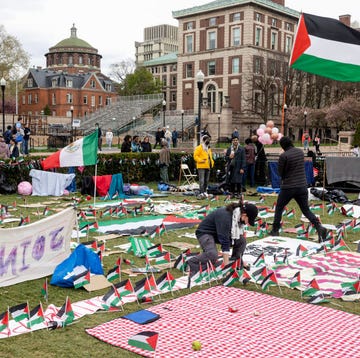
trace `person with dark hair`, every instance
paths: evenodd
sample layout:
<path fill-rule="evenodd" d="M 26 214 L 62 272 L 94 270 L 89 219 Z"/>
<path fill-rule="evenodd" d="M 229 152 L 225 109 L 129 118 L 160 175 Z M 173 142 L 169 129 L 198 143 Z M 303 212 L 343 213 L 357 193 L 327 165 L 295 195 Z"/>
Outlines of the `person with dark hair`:
<path fill-rule="evenodd" d="M 10 156 L 13 160 L 14 159 L 18 158 L 20 154 L 18 146 L 18 144 L 17 140 L 13 137 L 10 141 L 10 149 L 9 147 L 10 152 Z"/>
<path fill-rule="evenodd" d="M 246 166 L 245 149 L 239 145 L 239 141 L 238 137 L 232 137 L 232 142 L 231 146 L 227 149 L 225 157 L 227 164 L 227 168 L 228 182 L 230 186 L 230 191 L 233 196 L 237 196 L 241 195 L 242 189 L 242 185 L 243 177 L 245 170 Z"/>
<path fill-rule="evenodd" d="M 217 244 L 220 244 L 223 258 L 224 265 L 228 264 L 230 259 L 232 260 L 241 259 L 241 267 L 249 267 L 242 262 L 242 257 L 246 247 L 246 240 L 244 236 L 244 226 L 248 224 L 254 226 L 258 211 L 255 205 L 248 203 L 231 203 L 225 207 L 221 207 L 215 210 L 205 217 L 198 227 L 195 233 L 203 252 L 199 255 L 194 256 L 187 261 L 191 277 L 200 269 L 200 264 L 204 270 L 210 261 L 214 266 L 218 258 Z M 233 247 L 231 258 L 230 255 L 230 248 Z"/>
<path fill-rule="evenodd" d="M 13 131 L 12 132 L 12 127 L 13 126 L 9 125 L 8 124 L 7 129 L 4 134 L 4 139 L 6 144 L 10 145 L 10 141 L 12 137 Z"/>
<path fill-rule="evenodd" d="M 326 228 L 322 226 L 318 218 L 309 210 L 307 183 L 305 172 L 304 155 L 303 151 L 301 149 L 294 147 L 292 140 L 288 137 L 282 137 L 280 140 L 280 145 L 284 151 L 279 157 L 278 164 L 278 170 L 281 180 L 280 191 L 278 196 L 273 225 L 270 235 L 273 236 L 279 236 L 280 224 L 283 210 L 290 201 L 291 199 L 295 199 L 305 217 L 313 224 L 317 231 L 318 237 L 320 243 L 326 240 L 327 234 Z"/>
<path fill-rule="evenodd" d="M 124 138 L 123 142 L 121 146 L 121 151 L 122 153 L 127 152 L 131 152 L 131 142 L 132 138 L 131 135 L 126 135 Z"/>
<path fill-rule="evenodd" d="M 101 151 L 102 149 L 102 131 L 99 125 L 99 123 L 97 123 L 96 122 L 95 127 L 98 131 L 98 150 Z"/>
<path fill-rule="evenodd" d="M 162 139 L 161 146 L 162 144 L 162 148 L 159 153 L 159 157 L 160 177 L 161 181 L 165 183 L 169 183 L 168 168 L 170 164 L 170 151 L 168 145 L 168 143 L 166 139 Z"/>
<path fill-rule="evenodd" d="M 142 152 L 152 152 L 152 148 L 151 144 L 149 140 L 149 136 L 145 136 L 142 142 L 141 141 Z"/>
<path fill-rule="evenodd" d="M 164 139 L 164 133 L 160 127 L 159 126 L 155 135 L 155 143 L 154 148 L 155 150 L 158 144 L 161 148 L 161 141 L 163 137 Z"/>
<path fill-rule="evenodd" d="M 210 171 L 214 165 L 214 161 L 212 156 L 212 152 L 210 148 L 210 137 L 205 134 L 202 138 L 200 145 L 195 148 L 193 156 L 196 166 L 198 172 L 199 180 L 199 186 L 200 192 L 197 199 L 203 199 L 207 197 L 207 188 L 210 176 Z"/>
<path fill-rule="evenodd" d="M 246 164 L 245 171 L 243 175 L 243 179 L 242 184 L 245 189 L 246 186 L 247 178 L 250 177 L 250 186 L 253 187 L 255 186 L 255 146 L 252 142 L 251 138 L 247 138 L 245 141 L 245 152 Z"/>
<path fill-rule="evenodd" d="M 267 159 L 264 146 L 258 139 L 258 135 L 252 135 L 251 139 L 255 146 L 255 156 L 256 154 L 255 161 L 255 181 L 261 185 L 265 185 L 267 182 L 266 171 Z"/>

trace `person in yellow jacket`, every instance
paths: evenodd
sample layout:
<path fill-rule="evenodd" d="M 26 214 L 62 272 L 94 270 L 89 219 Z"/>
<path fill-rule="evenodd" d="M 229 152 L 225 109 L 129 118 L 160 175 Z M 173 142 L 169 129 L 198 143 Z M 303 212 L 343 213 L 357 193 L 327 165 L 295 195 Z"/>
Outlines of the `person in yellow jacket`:
<path fill-rule="evenodd" d="M 209 180 L 210 174 L 210 169 L 214 167 L 214 162 L 209 144 L 210 144 L 210 138 L 207 134 L 201 137 L 201 143 L 195 148 L 193 157 L 196 163 L 196 167 L 198 171 L 200 192 L 198 198 L 202 199 L 207 197 L 207 188 Z"/>

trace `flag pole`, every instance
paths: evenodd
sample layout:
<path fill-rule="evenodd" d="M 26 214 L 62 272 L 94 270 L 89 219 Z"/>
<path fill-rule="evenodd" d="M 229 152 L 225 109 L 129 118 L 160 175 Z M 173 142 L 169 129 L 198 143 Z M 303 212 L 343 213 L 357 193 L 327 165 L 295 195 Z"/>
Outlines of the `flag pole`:
<path fill-rule="evenodd" d="M 286 85 L 284 86 L 283 101 L 282 111 L 281 126 L 281 132 L 285 137 L 284 129 L 285 115 L 285 111 L 286 95 L 287 87 Z"/>

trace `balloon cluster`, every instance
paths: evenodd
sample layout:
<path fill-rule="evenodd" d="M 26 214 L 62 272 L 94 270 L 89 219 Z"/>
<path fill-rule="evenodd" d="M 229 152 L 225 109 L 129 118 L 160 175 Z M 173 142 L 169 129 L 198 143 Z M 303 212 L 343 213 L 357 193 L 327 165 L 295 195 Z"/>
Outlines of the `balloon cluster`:
<path fill-rule="evenodd" d="M 272 144 L 274 140 L 275 141 L 280 140 L 283 135 L 284 134 L 280 133 L 278 128 L 274 126 L 274 122 L 270 120 L 265 124 L 261 124 L 257 130 L 256 132 L 258 136 L 258 140 L 263 144 Z"/>

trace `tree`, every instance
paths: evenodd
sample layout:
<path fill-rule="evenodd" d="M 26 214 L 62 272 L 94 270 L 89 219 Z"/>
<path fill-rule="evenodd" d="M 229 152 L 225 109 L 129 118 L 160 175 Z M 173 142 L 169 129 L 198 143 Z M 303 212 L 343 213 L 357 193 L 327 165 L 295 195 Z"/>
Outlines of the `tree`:
<path fill-rule="evenodd" d="M 121 84 L 125 79 L 127 75 L 134 73 L 136 67 L 133 59 L 128 58 L 128 59 L 123 60 L 118 63 L 111 64 L 110 67 L 111 73 L 110 71 L 109 77 Z"/>
<path fill-rule="evenodd" d="M 144 67 L 137 68 L 133 74 L 128 74 L 122 83 L 120 89 L 119 94 L 124 96 L 137 95 L 152 94 L 157 93 L 161 93 L 161 89 L 162 87 L 160 81 L 154 78 L 152 74 Z"/>
<path fill-rule="evenodd" d="M 6 31 L 3 25 L 0 25 L 0 76 L 5 78 L 7 80 L 14 80 L 19 79 L 22 74 L 28 69 L 29 63 L 29 56 L 23 49 L 21 44 L 16 37 L 9 35 Z"/>

